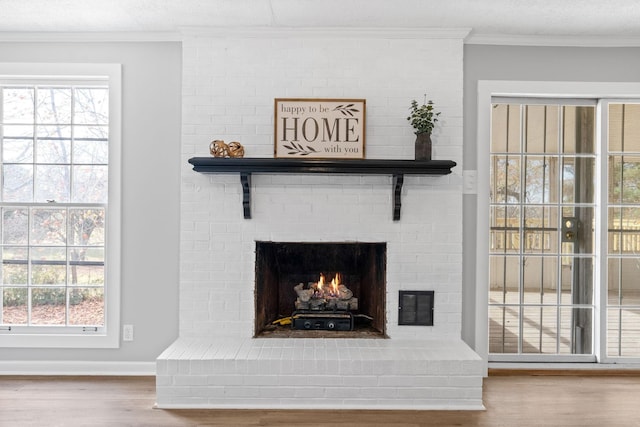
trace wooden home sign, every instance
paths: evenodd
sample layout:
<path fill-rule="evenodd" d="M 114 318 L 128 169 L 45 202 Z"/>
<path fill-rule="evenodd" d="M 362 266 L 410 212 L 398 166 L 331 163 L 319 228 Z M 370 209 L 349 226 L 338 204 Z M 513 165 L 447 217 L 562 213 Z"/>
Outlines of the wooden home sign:
<path fill-rule="evenodd" d="M 365 119 L 366 101 L 362 99 L 275 99 L 274 132 L 275 158 L 365 159 Z"/>

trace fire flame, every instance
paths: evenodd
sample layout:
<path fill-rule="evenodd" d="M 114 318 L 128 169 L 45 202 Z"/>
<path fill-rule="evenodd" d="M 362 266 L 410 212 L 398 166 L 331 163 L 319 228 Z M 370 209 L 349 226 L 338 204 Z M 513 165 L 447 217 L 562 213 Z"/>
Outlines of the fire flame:
<path fill-rule="evenodd" d="M 331 283 L 333 294 L 336 295 L 338 294 L 338 287 L 340 283 L 340 273 L 336 273 L 336 276 L 332 279 Z"/>
<path fill-rule="evenodd" d="M 338 290 L 341 280 L 340 273 L 336 273 L 335 277 L 332 279 L 330 284 L 327 284 L 324 274 L 320 274 L 319 280 L 316 284 L 317 293 L 322 297 L 327 296 L 331 297 L 335 297 L 339 295 L 339 290 Z M 325 285 L 329 285 L 325 288 Z"/>

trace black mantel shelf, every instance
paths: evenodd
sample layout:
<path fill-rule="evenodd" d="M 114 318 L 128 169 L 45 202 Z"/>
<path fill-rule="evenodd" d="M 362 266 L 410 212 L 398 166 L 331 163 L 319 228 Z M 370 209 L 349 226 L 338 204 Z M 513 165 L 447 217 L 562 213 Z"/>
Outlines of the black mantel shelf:
<path fill-rule="evenodd" d="M 301 174 L 317 173 L 336 174 L 374 175 L 392 175 L 394 188 L 393 211 L 394 222 L 400 219 L 401 200 L 401 192 L 404 179 L 404 175 L 445 175 L 450 173 L 456 162 L 449 160 L 432 160 L 426 161 L 370 159 L 354 160 L 298 159 L 246 158 L 195 157 L 188 160 L 193 166 L 193 170 L 202 173 L 240 173 L 241 182 L 243 190 L 243 207 L 245 219 L 251 219 L 250 198 L 250 178 L 252 173 L 263 173 L 282 174 L 286 173 Z"/>

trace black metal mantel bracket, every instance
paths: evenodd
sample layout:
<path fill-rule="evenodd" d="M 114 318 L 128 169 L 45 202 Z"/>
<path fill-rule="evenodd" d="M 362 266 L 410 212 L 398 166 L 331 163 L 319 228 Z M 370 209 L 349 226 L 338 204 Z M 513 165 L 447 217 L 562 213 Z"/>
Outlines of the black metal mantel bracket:
<path fill-rule="evenodd" d="M 292 174 L 325 173 L 325 174 L 392 175 L 393 179 L 393 220 L 397 222 L 400 218 L 404 175 L 446 175 L 451 173 L 451 169 L 456 166 L 456 162 L 449 160 L 431 160 L 427 161 L 366 159 L 360 160 L 279 159 L 257 158 L 233 158 L 195 157 L 188 160 L 193 166 L 193 170 L 202 173 L 240 173 L 240 177 L 243 193 L 242 205 L 245 219 L 251 219 L 251 173 Z"/>

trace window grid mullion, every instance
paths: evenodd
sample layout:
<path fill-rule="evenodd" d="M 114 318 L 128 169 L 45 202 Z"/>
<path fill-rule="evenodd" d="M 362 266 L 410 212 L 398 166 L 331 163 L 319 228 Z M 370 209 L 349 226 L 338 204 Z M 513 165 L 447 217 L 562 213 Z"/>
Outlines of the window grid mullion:
<path fill-rule="evenodd" d="M 557 212 L 556 224 L 555 225 L 557 230 L 562 230 L 562 219 L 563 215 L 561 202 L 563 189 L 561 176 L 563 169 L 565 148 L 564 129 L 564 119 L 565 105 L 558 109 L 558 128 L 557 132 L 558 144 L 558 159 L 557 170 L 558 178 L 555 183 L 557 195 L 555 205 Z M 556 288 L 557 314 L 557 319 L 556 328 L 557 332 L 556 347 L 556 353 L 560 354 L 560 342 L 562 323 L 561 324 L 562 314 L 561 309 L 562 301 L 562 235 L 560 231 L 556 236 L 556 245 L 558 249 L 556 256 L 556 276 L 557 284 Z M 573 347 L 573 342 L 569 344 Z"/>
<path fill-rule="evenodd" d="M 520 261 L 519 288 L 519 297 L 518 324 L 519 331 L 518 344 L 518 354 L 523 354 L 524 324 L 524 295 L 525 289 L 524 285 L 525 273 L 524 238 L 524 200 L 526 192 L 526 155 L 525 157 L 527 136 L 526 129 L 528 109 L 526 105 L 520 105 L 520 139 L 519 144 L 520 150 L 519 154 L 520 166 L 520 193 L 518 203 L 520 212 L 519 223 L 519 257 Z"/>

